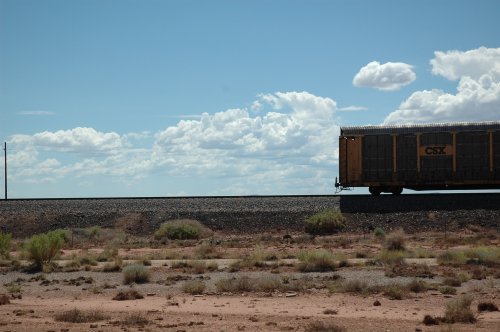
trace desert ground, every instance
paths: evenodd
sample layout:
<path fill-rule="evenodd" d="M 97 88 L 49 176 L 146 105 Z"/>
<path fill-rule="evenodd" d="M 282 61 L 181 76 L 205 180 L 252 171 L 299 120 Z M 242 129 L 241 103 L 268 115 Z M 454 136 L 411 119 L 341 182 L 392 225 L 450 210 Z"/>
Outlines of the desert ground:
<path fill-rule="evenodd" d="M 9 250 L 2 262 L 0 280 L 2 303 L 0 307 L 0 331 L 326 331 L 500 331 L 500 312 L 494 309 L 500 305 L 500 238 L 498 230 L 472 226 L 452 233 L 430 232 L 407 234 L 401 231 L 391 232 L 378 229 L 368 233 L 341 233 L 324 236 L 312 236 L 303 232 L 289 233 L 281 232 L 247 235 L 210 232 L 195 239 L 183 240 L 129 234 L 118 228 L 90 228 L 66 230 L 64 243 L 54 259 L 38 268 L 33 268 L 33 259 L 27 252 L 27 239 L 13 238 Z M 466 303 L 464 312 L 451 309 L 461 301 Z M 143 274 L 131 275 L 132 270 Z"/>

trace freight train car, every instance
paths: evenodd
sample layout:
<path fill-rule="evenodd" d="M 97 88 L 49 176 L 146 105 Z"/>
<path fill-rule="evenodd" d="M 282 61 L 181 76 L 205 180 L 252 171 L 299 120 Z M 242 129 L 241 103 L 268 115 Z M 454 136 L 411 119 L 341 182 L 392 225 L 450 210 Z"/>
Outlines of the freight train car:
<path fill-rule="evenodd" d="M 415 190 L 474 189 L 500 189 L 500 121 L 496 122 L 460 123 L 422 125 L 380 126 L 342 127 L 339 142 L 339 180 L 334 184 L 340 190 L 353 187 L 368 187 L 371 194 L 378 195 L 383 192 L 400 194 L 404 188 Z"/>

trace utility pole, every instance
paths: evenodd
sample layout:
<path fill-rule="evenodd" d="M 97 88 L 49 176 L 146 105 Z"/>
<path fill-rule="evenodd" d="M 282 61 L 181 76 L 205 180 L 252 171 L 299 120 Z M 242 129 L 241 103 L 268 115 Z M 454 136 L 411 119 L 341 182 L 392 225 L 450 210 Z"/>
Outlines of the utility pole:
<path fill-rule="evenodd" d="M 9 199 L 8 198 L 7 193 L 7 144 L 8 143 L 4 142 L 4 182 L 5 196 L 5 200 Z"/>

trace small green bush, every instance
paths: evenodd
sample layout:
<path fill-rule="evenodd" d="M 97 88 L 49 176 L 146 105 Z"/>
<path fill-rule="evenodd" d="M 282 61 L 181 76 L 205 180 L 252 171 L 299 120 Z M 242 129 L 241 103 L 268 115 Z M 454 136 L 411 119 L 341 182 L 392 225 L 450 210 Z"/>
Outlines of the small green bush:
<path fill-rule="evenodd" d="M 385 237 L 385 232 L 382 228 L 378 227 L 374 229 L 374 234 L 376 238 L 380 239 L 384 239 Z"/>
<path fill-rule="evenodd" d="M 33 261 L 35 267 L 41 269 L 43 265 L 49 263 L 56 258 L 63 245 L 65 241 L 65 235 L 64 231 L 56 230 L 45 234 L 33 235 L 28 241 L 25 246 L 29 259 Z"/>
<path fill-rule="evenodd" d="M 8 258 L 9 256 L 10 247 L 11 243 L 11 234 L 0 232 L 0 257 L 3 258 Z"/>
<path fill-rule="evenodd" d="M 334 258 L 331 252 L 324 250 L 310 250 L 298 253 L 298 258 L 300 261 L 298 265 L 299 271 L 304 272 L 324 272 L 331 271 L 335 270 L 335 265 Z"/>
<path fill-rule="evenodd" d="M 124 267 L 123 270 L 124 284 L 137 283 L 145 283 L 149 282 L 149 280 L 150 274 L 149 269 L 142 265 L 137 264 L 133 264 Z"/>
<path fill-rule="evenodd" d="M 329 209 L 313 215 L 305 220 L 305 232 L 315 235 L 324 235 L 337 233 L 346 227 L 346 220 L 339 209 Z"/>
<path fill-rule="evenodd" d="M 183 219 L 177 220 L 170 221 L 163 223 L 160 227 L 154 234 L 155 240 L 163 240 L 167 239 L 174 240 L 181 240 L 198 239 L 202 237 L 207 236 L 210 232 L 210 230 L 197 221 L 188 219 Z"/>

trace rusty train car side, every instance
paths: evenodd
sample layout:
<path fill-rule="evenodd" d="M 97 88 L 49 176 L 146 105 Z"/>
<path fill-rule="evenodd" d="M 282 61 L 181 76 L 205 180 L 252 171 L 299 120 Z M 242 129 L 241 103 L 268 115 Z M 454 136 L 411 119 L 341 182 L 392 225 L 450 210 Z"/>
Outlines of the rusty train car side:
<path fill-rule="evenodd" d="M 341 190 L 350 187 L 368 187 L 372 195 L 378 195 L 382 192 L 400 194 L 404 188 L 415 190 L 474 189 L 500 189 L 500 121 L 496 122 L 458 123 L 419 125 L 342 127 L 339 141 L 339 181 L 334 185 Z"/>

